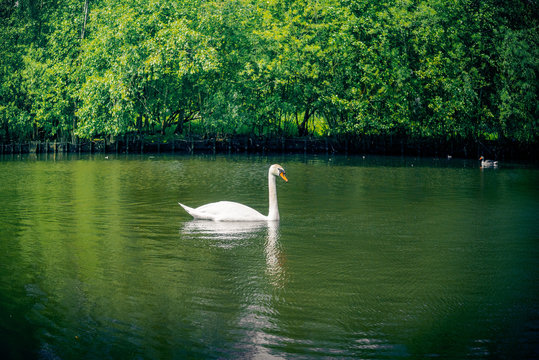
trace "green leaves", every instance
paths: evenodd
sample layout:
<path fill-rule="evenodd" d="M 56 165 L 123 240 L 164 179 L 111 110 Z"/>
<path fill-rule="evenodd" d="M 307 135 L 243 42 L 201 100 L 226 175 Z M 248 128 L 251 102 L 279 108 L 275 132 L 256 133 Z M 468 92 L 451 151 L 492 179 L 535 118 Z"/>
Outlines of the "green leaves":
<path fill-rule="evenodd" d="M 537 28 L 517 31 L 506 30 L 504 40 L 500 46 L 501 70 L 499 80 L 502 86 L 499 90 L 500 123 L 506 137 L 513 138 L 520 142 L 531 143 L 539 141 L 539 101 L 538 97 L 539 89 L 537 78 L 539 71 L 539 44 Z"/>
<path fill-rule="evenodd" d="M 346 134 L 356 136 L 367 135 L 481 139 L 508 138 L 523 142 L 537 142 L 538 117 L 537 96 L 537 18 L 528 14 L 537 12 L 537 5 L 464 0 L 450 2 L 438 0 L 430 1 L 297 0 L 293 1 L 108 0 L 90 1 L 86 22 L 85 1 L 59 0 L 21 8 L 11 1 L 0 4 L 0 135 L 2 141 L 29 138 L 55 139 L 76 136 L 88 138 L 137 132 L 145 134 L 182 132 L 186 123 L 195 122 L 197 131 L 203 134 L 308 135 Z"/>
<path fill-rule="evenodd" d="M 93 10 L 88 39 L 82 43 L 80 59 L 81 64 L 80 73 L 83 81 L 77 96 L 81 104 L 76 114 L 79 119 L 79 126 L 75 134 L 84 137 L 92 137 L 102 133 L 113 135 L 119 135 L 134 131 L 142 131 L 146 128 L 158 126 L 162 132 L 175 121 L 184 121 L 176 116 L 191 106 L 195 83 L 202 84 L 205 75 L 215 70 L 217 66 L 215 51 L 209 43 L 209 39 L 190 27 L 188 20 L 170 18 L 171 7 L 166 3 L 151 2 L 147 4 L 142 4 L 136 9 L 122 5 Z"/>

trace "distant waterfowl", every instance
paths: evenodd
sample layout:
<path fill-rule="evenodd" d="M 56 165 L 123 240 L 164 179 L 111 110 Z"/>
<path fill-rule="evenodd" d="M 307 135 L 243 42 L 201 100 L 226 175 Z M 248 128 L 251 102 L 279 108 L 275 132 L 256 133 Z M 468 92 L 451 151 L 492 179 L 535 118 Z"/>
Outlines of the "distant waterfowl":
<path fill-rule="evenodd" d="M 488 160 L 486 160 L 482 155 L 479 160 L 481 161 L 481 167 L 484 168 L 494 167 L 498 167 L 498 161 Z"/>
<path fill-rule="evenodd" d="M 217 202 L 204 205 L 197 208 L 192 208 L 179 203 L 188 213 L 196 219 L 204 219 L 218 221 L 274 221 L 279 220 L 279 216 L 276 187 L 276 177 L 281 177 L 284 181 L 288 182 L 283 167 L 277 164 L 273 164 L 269 169 L 268 174 L 269 204 L 269 212 L 267 216 L 245 205 L 236 202 L 224 201 Z"/>

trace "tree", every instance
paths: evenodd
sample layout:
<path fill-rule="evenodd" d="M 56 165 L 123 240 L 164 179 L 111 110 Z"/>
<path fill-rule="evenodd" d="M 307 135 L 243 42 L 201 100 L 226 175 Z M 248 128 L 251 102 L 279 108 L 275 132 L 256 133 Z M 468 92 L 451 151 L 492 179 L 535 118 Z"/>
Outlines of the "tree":
<path fill-rule="evenodd" d="M 215 52 L 209 43 L 207 38 L 189 27 L 189 21 L 182 19 L 174 19 L 176 12 L 166 3 L 151 2 L 135 8 L 123 5 L 92 10 L 88 39 L 83 44 L 80 57 L 81 67 L 82 85 L 77 95 L 81 105 L 77 112 L 80 123 L 77 133 L 81 136 L 91 137 L 101 133 L 105 133 L 116 136 L 135 130 L 140 131 L 157 128 L 163 133 L 176 122 L 182 122 L 191 117 L 194 111 L 201 111 L 197 105 L 195 90 L 202 82 L 205 75 L 216 67 Z"/>
<path fill-rule="evenodd" d="M 462 0 L 449 2 L 440 0 L 268 0 L 205 1 L 201 0 L 54 0 L 47 2 L 4 0 L 0 6 L 0 141 L 19 141 L 31 139 L 63 140 L 76 136 L 87 138 L 117 136 L 136 132 L 141 135 L 169 135 L 182 132 L 185 124 L 193 122 L 199 134 L 226 136 L 240 134 L 267 136 L 278 134 L 308 136 L 318 134 L 343 136 L 352 139 L 368 136 L 428 139 L 432 142 L 480 142 L 484 139 L 522 143 L 538 143 L 537 72 L 538 5 L 534 1 Z"/>
<path fill-rule="evenodd" d="M 539 101 L 538 97 L 539 89 L 537 80 L 539 76 L 539 35 L 536 28 L 523 30 L 507 30 L 503 41 L 500 47 L 500 65 L 501 69 L 499 77 L 499 105 L 500 121 L 504 136 L 525 143 L 533 143 L 539 141 Z"/>

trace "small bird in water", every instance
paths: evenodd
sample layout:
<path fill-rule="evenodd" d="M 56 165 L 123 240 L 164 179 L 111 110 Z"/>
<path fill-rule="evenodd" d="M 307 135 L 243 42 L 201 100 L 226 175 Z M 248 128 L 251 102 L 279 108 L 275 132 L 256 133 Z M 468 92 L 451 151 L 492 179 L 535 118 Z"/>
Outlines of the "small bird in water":
<path fill-rule="evenodd" d="M 488 160 L 486 160 L 482 155 L 479 159 L 481 162 L 481 167 L 484 168 L 495 167 L 493 168 L 498 167 L 498 161 Z"/>

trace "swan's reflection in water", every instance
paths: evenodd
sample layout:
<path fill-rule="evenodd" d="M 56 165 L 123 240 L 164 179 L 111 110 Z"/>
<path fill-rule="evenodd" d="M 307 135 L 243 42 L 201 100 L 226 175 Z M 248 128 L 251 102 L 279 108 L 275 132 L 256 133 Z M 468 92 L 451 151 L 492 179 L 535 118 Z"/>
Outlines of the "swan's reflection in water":
<path fill-rule="evenodd" d="M 272 284 L 277 287 L 281 287 L 283 285 L 284 277 L 284 272 L 283 261 L 284 257 L 281 248 L 279 240 L 280 239 L 279 224 L 278 222 L 268 222 L 267 233 L 265 245 L 266 265 L 266 271 Z"/>
<path fill-rule="evenodd" d="M 204 239 L 225 240 L 241 240 L 251 238 L 257 235 L 257 233 L 264 229 L 268 225 L 264 222 L 223 222 L 208 220 L 192 220 L 184 224 L 181 232 L 184 234 L 193 235 Z"/>
<path fill-rule="evenodd" d="M 192 220 L 185 223 L 180 231 L 181 235 L 191 239 L 202 246 L 218 247 L 226 250 L 222 253 L 227 257 L 244 256 L 237 264 L 245 265 L 239 269 L 240 277 L 236 272 L 232 274 L 235 282 L 245 297 L 237 300 L 243 303 L 242 309 L 237 318 L 239 328 L 244 329 L 246 337 L 244 341 L 245 346 L 254 354 L 254 358 L 270 359 L 275 358 L 270 351 L 271 345 L 280 342 L 278 336 L 268 333 L 268 329 L 274 329 L 272 317 L 276 312 L 269 304 L 268 300 L 275 291 L 279 291 L 285 287 L 285 279 L 284 256 L 281 249 L 280 240 L 279 222 L 221 222 L 197 220 Z M 260 276 L 260 270 L 265 273 L 265 282 Z M 250 256 L 247 260 L 245 256 Z"/>
<path fill-rule="evenodd" d="M 211 240 L 213 246 L 224 248 L 233 248 L 237 246 L 249 245 L 248 241 L 257 239 L 265 235 L 264 251 L 266 263 L 266 272 L 272 284 L 278 287 L 282 286 L 284 272 L 283 267 L 283 256 L 279 240 L 280 236 L 278 221 L 260 222 L 221 222 L 209 220 L 192 220 L 185 223 L 180 231 L 184 235 L 201 239 Z"/>

